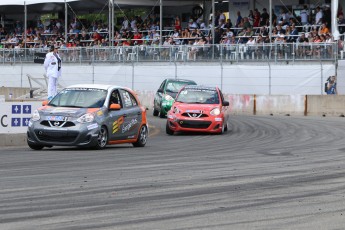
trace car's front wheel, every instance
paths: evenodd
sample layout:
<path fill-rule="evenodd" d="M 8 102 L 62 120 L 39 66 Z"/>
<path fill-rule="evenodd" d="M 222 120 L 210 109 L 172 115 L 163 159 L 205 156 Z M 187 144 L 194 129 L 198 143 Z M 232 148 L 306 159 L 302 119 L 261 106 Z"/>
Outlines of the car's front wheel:
<path fill-rule="evenodd" d="M 148 136 L 148 130 L 146 125 L 142 125 L 144 126 L 141 126 L 138 137 L 137 141 L 134 143 L 133 144 L 134 147 L 144 147 L 146 144 Z"/>
<path fill-rule="evenodd" d="M 173 135 L 174 133 L 174 131 L 170 129 L 168 122 L 167 120 L 166 127 L 166 133 L 169 135 Z"/>
<path fill-rule="evenodd" d="M 95 146 L 93 147 L 96 149 L 104 149 L 106 146 L 108 142 L 108 132 L 105 126 L 102 126 L 99 131 L 97 139 L 97 142 Z"/>
<path fill-rule="evenodd" d="M 160 111 L 159 116 L 161 118 L 165 118 L 166 114 L 162 111 Z"/>
<path fill-rule="evenodd" d="M 29 142 L 27 143 L 30 148 L 34 150 L 41 150 L 45 147 L 42 145 L 33 144 Z"/>

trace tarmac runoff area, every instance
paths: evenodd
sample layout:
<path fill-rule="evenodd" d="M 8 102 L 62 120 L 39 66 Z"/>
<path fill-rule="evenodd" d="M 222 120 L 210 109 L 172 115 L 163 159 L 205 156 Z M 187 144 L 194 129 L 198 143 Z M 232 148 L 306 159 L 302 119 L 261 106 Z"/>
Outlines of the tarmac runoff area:
<path fill-rule="evenodd" d="M 111 146 L 101 151 L 62 147 L 45 148 L 41 151 L 34 151 L 25 146 L 3 147 L 0 153 L 1 186 L 0 195 L 0 229 L 81 229 L 246 229 L 343 229 L 345 221 L 345 144 L 344 140 L 345 118 L 335 117 L 250 116 L 232 116 L 229 126 L 229 131 L 223 135 L 185 134 L 178 134 L 171 136 L 165 134 L 165 119 L 150 116 L 149 121 L 152 127 L 147 145 L 143 148 L 134 148 L 130 145 Z"/>

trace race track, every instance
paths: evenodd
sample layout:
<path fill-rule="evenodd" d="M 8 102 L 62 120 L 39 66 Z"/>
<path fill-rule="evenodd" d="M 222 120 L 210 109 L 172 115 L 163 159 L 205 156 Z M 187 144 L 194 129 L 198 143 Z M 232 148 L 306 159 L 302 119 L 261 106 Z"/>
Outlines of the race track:
<path fill-rule="evenodd" d="M 46 230 L 129 229 L 301 229 L 345 229 L 345 118 L 316 117 L 256 116 L 232 116 L 228 133 L 221 135 L 180 134 L 172 136 L 165 135 L 165 119 L 149 116 L 151 131 L 147 146 L 143 148 L 134 148 L 129 145 L 112 146 L 100 151 L 61 147 L 32 151 L 26 146 L 1 148 L 0 157 L 0 229 Z"/>

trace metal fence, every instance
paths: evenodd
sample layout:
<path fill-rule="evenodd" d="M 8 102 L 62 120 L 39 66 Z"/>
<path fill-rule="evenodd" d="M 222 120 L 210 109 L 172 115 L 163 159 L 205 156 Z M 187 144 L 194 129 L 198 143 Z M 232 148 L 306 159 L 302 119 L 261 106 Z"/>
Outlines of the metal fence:
<path fill-rule="evenodd" d="M 164 46 L 154 45 L 148 46 L 144 45 L 134 46 L 95 47 L 60 48 L 59 53 L 64 63 L 84 63 L 111 62 L 115 63 L 136 62 L 196 62 L 200 61 L 215 62 L 240 62 L 261 61 L 266 62 L 295 61 L 307 60 L 336 61 L 339 57 L 343 58 L 343 50 L 339 52 L 337 43 L 264 43 L 252 45 L 240 44 L 227 45 L 223 44 L 211 45 L 178 45 Z M 6 49 L 0 49 L 0 63 L 4 64 L 9 63 L 28 63 L 33 62 L 38 53 L 46 53 L 47 50 L 40 48 L 27 48 L 29 49 L 18 48 Z"/>

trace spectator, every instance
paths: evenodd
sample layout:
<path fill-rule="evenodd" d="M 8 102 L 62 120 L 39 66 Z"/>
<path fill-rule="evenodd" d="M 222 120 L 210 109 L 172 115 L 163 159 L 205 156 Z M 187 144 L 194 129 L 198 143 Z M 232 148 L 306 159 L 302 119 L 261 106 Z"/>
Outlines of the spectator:
<path fill-rule="evenodd" d="M 259 11 L 257 10 L 259 9 L 255 9 L 254 12 L 254 13 L 253 27 L 259 27 L 260 25 L 260 20 L 261 16 Z"/>
<path fill-rule="evenodd" d="M 341 34 L 345 33 L 345 21 L 344 16 L 343 14 L 339 14 L 338 22 L 339 28 L 339 33 Z"/>
<path fill-rule="evenodd" d="M 307 5 L 304 5 L 303 10 L 301 10 L 300 14 L 301 22 L 302 26 L 307 25 L 309 22 L 309 14 L 310 16 L 309 11 Z"/>
<path fill-rule="evenodd" d="M 335 76 L 331 76 L 327 79 L 326 88 L 326 92 L 328 95 L 337 94 L 336 84 L 336 80 Z"/>
<path fill-rule="evenodd" d="M 254 15 L 253 10 L 250 10 L 248 15 L 248 19 L 250 23 L 253 23 L 254 21 Z"/>
<path fill-rule="evenodd" d="M 188 25 L 188 29 L 191 29 L 189 30 L 194 29 L 198 28 L 198 26 L 196 22 L 195 23 L 193 19 L 190 19 Z"/>
<path fill-rule="evenodd" d="M 290 35 L 288 39 L 288 42 L 292 42 L 290 43 L 296 42 L 296 41 L 298 37 L 298 31 L 294 23 L 293 25 L 292 23 Z"/>
<path fill-rule="evenodd" d="M 321 25 L 323 18 L 323 13 L 320 7 L 319 6 L 316 8 L 315 23 L 317 25 Z"/>
<path fill-rule="evenodd" d="M 323 18 L 322 22 L 326 24 L 325 25 L 329 28 L 330 31 L 331 29 L 331 12 L 330 7 L 329 5 L 325 5 L 323 13 Z"/>
<path fill-rule="evenodd" d="M 267 13 L 267 9 L 265 8 L 263 8 L 263 13 L 261 14 L 260 25 L 263 26 L 267 26 L 269 23 L 269 14 Z"/>
<path fill-rule="evenodd" d="M 243 27 L 241 26 L 240 25 L 242 18 L 240 11 L 237 11 L 237 17 L 235 27 Z"/>
<path fill-rule="evenodd" d="M 181 30 L 182 29 L 181 24 L 181 20 L 180 22 L 179 16 L 176 16 L 174 22 L 174 26 L 177 31 Z"/>
<path fill-rule="evenodd" d="M 319 28 L 318 33 L 319 35 L 324 34 L 326 34 L 330 32 L 326 25 L 326 23 L 322 23 L 322 24 Z"/>

